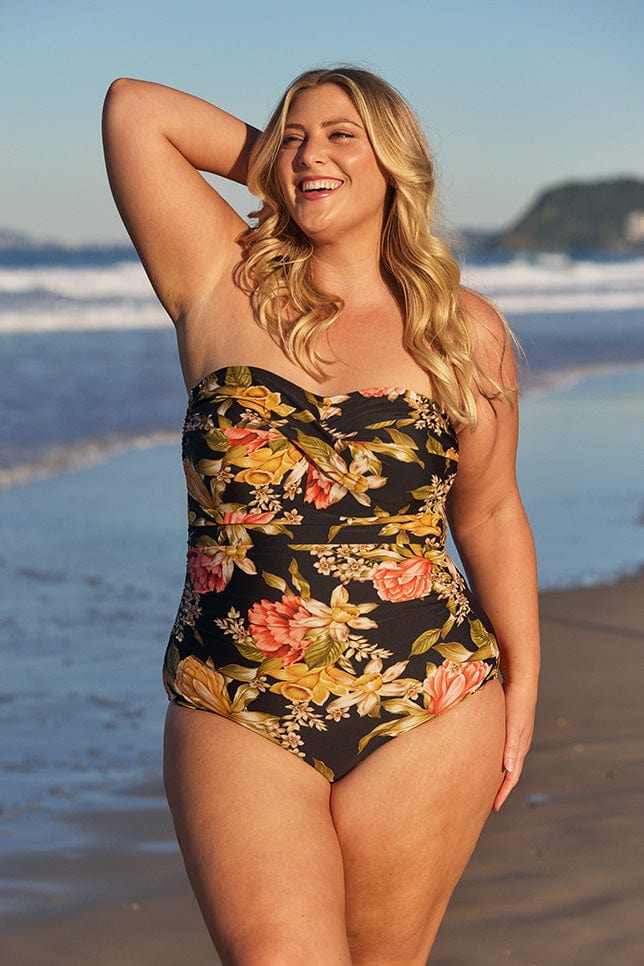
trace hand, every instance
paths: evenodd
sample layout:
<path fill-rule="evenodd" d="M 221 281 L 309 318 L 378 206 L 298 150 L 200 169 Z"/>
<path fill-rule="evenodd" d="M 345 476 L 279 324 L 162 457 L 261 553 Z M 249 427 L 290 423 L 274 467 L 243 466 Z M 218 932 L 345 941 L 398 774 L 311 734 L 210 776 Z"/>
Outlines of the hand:
<path fill-rule="evenodd" d="M 530 747 L 533 733 L 536 702 L 536 689 L 521 687 L 514 685 L 505 685 L 506 715 L 506 735 L 503 759 L 504 777 L 492 806 L 494 811 L 499 811 L 512 790 L 519 781 L 525 758 Z"/>

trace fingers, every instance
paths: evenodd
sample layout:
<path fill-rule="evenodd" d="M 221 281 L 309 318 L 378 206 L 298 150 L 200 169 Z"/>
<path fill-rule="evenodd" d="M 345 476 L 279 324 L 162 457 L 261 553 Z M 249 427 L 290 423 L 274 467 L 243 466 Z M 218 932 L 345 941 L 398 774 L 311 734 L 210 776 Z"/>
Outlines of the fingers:
<path fill-rule="evenodd" d="M 506 693 L 506 738 L 503 759 L 504 776 L 492 807 L 494 811 L 498 811 L 507 799 L 510 793 L 518 783 L 522 772 L 525 759 L 531 744 L 534 722 L 534 705 L 533 701 L 527 713 L 523 708 L 519 711 L 515 706 L 516 702 L 512 701 Z"/>

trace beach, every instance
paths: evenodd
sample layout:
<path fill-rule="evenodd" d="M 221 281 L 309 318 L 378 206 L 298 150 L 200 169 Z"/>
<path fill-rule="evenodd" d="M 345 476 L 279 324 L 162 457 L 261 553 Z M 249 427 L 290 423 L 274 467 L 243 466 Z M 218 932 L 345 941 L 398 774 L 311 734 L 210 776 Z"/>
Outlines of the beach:
<path fill-rule="evenodd" d="M 541 597 L 544 661 L 540 701 L 534 745 L 521 782 L 500 814 L 491 814 L 473 858 L 454 895 L 430 960 L 432 966 L 499 966 L 633 966 L 644 958 L 644 927 L 641 914 L 644 873 L 641 830 L 641 804 L 644 787 L 641 739 L 644 724 L 641 683 L 644 673 L 643 574 L 613 584 L 543 593 Z M 199 966 L 217 962 L 188 885 L 157 779 L 123 794 L 118 810 L 74 816 L 70 820 L 85 827 L 92 845 L 60 853 L 55 847 L 9 861 L 3 874 L 18 884 L 41 883 L 39 910 L 5 913 L 0 920 L 4 962 L 12 964 L 122 966 Z"/>
<path fill-rule="evenodd" d="M 0 573 L 3 589 L 0 610 L 0 953 L 10 966 L 202 964 L 218 962 L 185 879 L 161 784 L 161 735 L 166 704 L 159 667 L 178 604 L 185 566 L 185 492 L 179 443 L 185 401 L 172 330 L 159 314 L 147 282 L 133 263 L 95 265 L 86 268 L 28 265 L 18 271 L 0 266 L 0 409 Z M 644 960 L 644 925 L 639 909 L 644 881 L 640 818 L 644 779 L 641 688 L 644 634 L 644 451 L 640 442 L 644 406 L 644 259 L 581 260 L 536 256 L 474 265 L 470 281 L 508 310 L 531 363 L 524 378 L 518 470 L 524 501 L 535 532 L 540 568 L 544 666 L 535 740 L 521 783 L 499 815 L 492 815 L 448 911 L 432 955 L 431 966 L 623 966 Z"/>

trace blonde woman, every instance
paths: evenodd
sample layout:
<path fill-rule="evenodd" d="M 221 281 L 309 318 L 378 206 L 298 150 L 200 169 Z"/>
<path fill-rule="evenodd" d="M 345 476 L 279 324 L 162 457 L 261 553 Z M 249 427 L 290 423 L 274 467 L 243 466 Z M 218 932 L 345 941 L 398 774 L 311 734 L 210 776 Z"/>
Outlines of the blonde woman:
<path fill-rule="evenodd" d="M 398 93 L 370 71 L 343 67 L 306 72 L 291 85 L 262 133 L 203 100 L 156 84 L 116 80 L 105 103 L 104 130 L 109 177 L 120 212 L 159 298 L 176 325 L 181 363 L 189 396 L 182 449 L 188 492 L 189 545 L 185 588 L 165 658 L 164 675 L 170 699 L 165 742 L 165 784 L 186 868 L 214 944 L 226 965 L 425 964 L 448 901 L 491 809 L 498 809 L 518 780 L 531 739 L 537 686 L 538 640 L 534 546 L 516 485 L 517 400 L 512 340 L 504 321 L 483 298 L 460 287 L 457 262 L 430 230 L 434 183 L 431 159 L 417 121 Z M 202 169 L 247 185 L 261 203 L 250 228 L 200 175 Z M 444 550 L 448 517 L 470 588 Z"/>

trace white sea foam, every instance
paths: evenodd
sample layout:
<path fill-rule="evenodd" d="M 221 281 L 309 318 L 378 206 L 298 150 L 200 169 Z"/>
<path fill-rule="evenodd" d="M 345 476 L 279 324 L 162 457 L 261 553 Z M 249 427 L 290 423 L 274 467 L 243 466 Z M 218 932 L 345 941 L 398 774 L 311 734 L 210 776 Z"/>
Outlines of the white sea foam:
<path fill-rule="evenodd" d="M 109 266 L 9 268 L 0 268 L 0 333 L 100 330 L 165 327 L 168 321 L 140 264 L 132 261 Z M 607 261 L 571 258 L 564 255 L 521 256 L 501 262 L 467 264 L 463 273 L 465 283 L 491 297 L 507 314 L 555 314 L 568 312 L 621 311 L 644 308 L 644 258 L 626 258 Z"/>
<path fill-rule="evenodd" d="M 176 444 L 178 440 L 177 433 L 165 431 L 154 431 L 142 434 L 116 434 L 100 438 L 54 446 L 41 459 L 17 464 L 0 470 L 0 489 L 12 487 L 64 473 L 88 468 L 103 463 L 114 455 L 132 450 L 143 450 L 166 444 Z"/>
<path fill-rule="evenodd" d="M 632 258 L 605 262 L 586 259 L 575 260 L 564 255 L 540 255 L 519 257 L 505 263 L 475 264 L 467 265 L 462 275 L 466 284 L 492 297 L 507 313 L 559 313 L 575 311 L 620 310 L 644 308 L 644 258 Z"/>
<path fill-rule="evenodd" d="M 123 298 L 154 298 L 150 283 L 140 263 L 131 260 L 106 267 L 45 267 L 23 268 L 0 268 L 0 293 L 27 293 L 36 291 L 77 299 L 88 299 L 103 298 L 107 296 Z"/>

